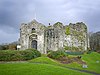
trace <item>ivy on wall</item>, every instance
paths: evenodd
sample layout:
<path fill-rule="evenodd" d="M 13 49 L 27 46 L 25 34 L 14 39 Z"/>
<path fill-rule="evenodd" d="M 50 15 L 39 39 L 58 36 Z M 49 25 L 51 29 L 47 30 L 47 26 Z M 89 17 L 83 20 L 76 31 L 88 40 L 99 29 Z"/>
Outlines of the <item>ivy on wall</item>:
<path fill-rule="evenodd" d="M 66 32 L 65 33 L 66 35 L 70 35 L 70 27 L 68 25 L 66 28 Z"/>
<path fill-rule="evenodd" d="M 82 51 L 83 49 L 83 47 L 81 46 L 77 47 L 71 46 L 72 47 L 68 46 L 64 46 L 65 51 L 66 50 L 75 51 Z"/>

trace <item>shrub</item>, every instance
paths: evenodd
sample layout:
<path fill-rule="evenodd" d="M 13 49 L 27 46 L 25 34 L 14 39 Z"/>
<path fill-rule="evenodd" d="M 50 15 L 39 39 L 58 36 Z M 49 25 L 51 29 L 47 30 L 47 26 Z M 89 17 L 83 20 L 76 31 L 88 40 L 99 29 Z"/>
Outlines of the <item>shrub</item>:
<path fill-rule="evenodd" d="M 8 45 L 10 50 L 16 50 L 17 48 L 16 49 L 16 44 L 10 44 Z"/>
<path fill-rule="evenodd" d="M 22 50 L 20 51 L 14 50 L 4 50 L 0 51 L 0 61 L 14 61 L 27 60 L 41 56 L 40 52 L 34 49 L 30 49 L 26 50 Z"/>
<path fill-rule="evenodd" d="M 47 56 L 54 59 L 58 59 L 62 57 L 65 57 L 66 55 L 66 54 L 64 50 L 60 50 L 56 51 L 50 51 Z"/>
<path fill-rule="evenodd" d="M 28 51 L 32 51 L 33 55 L 34 53 L 33 57 L 35 58 L 36 57 L 40 57 L 41 55 L 41 54 L 38 50 L 34 49 L 27 49 Z"/>
<path fill-rule="evenodd" d="M 7 45 L 0 45 L 0 50 L 5 50 L 9 49 L 9 46 Z"/>

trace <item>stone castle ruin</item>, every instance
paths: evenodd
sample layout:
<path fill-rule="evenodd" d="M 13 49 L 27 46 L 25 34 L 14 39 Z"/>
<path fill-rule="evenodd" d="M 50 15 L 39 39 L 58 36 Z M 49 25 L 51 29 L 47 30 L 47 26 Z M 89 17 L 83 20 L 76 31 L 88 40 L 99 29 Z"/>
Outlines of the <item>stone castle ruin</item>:
<path fill-rule="evenodd" d="M 87 49 L 89 45 L 88 37 L 87 32 L 87 27 L 83 22 L 79 22 L 75 24 L 70 23 L 69 25 L 63 25 L 62 23 L 58 22 L 53 25 L 46 26 L 40 23 L 39 23 L 35 20 L 34 20 L 30 22 L 26 24 L 27 23 L 22 23 L 20 29 L 20 40 L 21 50 L 24 50 L 30 48 L 34 48 L 41 52 L 42 53 L 47 53 L 48 50 L 52 50 L 55 51 L 60 49 L 64 49 L 74 51 L 83 51 L 87 50 Z"/>

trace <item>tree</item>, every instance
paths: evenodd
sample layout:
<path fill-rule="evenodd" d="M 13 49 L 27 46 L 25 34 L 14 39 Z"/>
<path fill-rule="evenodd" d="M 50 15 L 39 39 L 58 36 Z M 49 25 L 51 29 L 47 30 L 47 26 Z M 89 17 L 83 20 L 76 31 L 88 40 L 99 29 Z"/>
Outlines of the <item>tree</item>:
<path fill-rule="evenodd" d="M 8 49 L 8 45 L 0 45 L 0 50 L 7 50 Z"/>
<path fill-rule="evenodd" d="M 93 50 L 97 50 L 95 51 L 100 50 L 100 31 L 95 33 L 94 33 L 90 35 L 90 48 Z"/>

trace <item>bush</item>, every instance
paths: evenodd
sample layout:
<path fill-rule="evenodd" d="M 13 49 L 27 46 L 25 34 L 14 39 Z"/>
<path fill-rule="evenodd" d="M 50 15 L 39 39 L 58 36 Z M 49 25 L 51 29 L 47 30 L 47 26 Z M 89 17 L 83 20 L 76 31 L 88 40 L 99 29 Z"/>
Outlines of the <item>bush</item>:
<path fill-rule="evenodd" d="M 58 59 L 62 57 L 65 57 L 66 55 L 66 54 L 64 50 L 60 50 L 56 51 L 50 51 L 47 56 L 54 59 Z"/>
<path fill-rule="evenodd" d="M 34 58 L 42 56 L 41 55 L 41 54 L 38 50 L 34 49 L 27 49 L 27 51 L 33 51 L 31 52 L 35 55 L 33 55 Z"/>
<path fill-rule="evenodd" d="M 0 50 L 5 50 L 9 49 L 9 46 L 7 45 L 0 45 Z"/>
<path fill-rule="evenodd" d="M 23 50 L 19 51 L 15 50 L 4 50 L 0 51 L 0 61 L 18 61 L 27 60 L 41 56 L 40 52 L 34 49 L 30 49 L 26 50 Z"/>
<path fill-rule="evenodd" d="M 16 50 L 17 49 L 16 44 L 10 44 L 8 45 L 10 50 Z"/>

